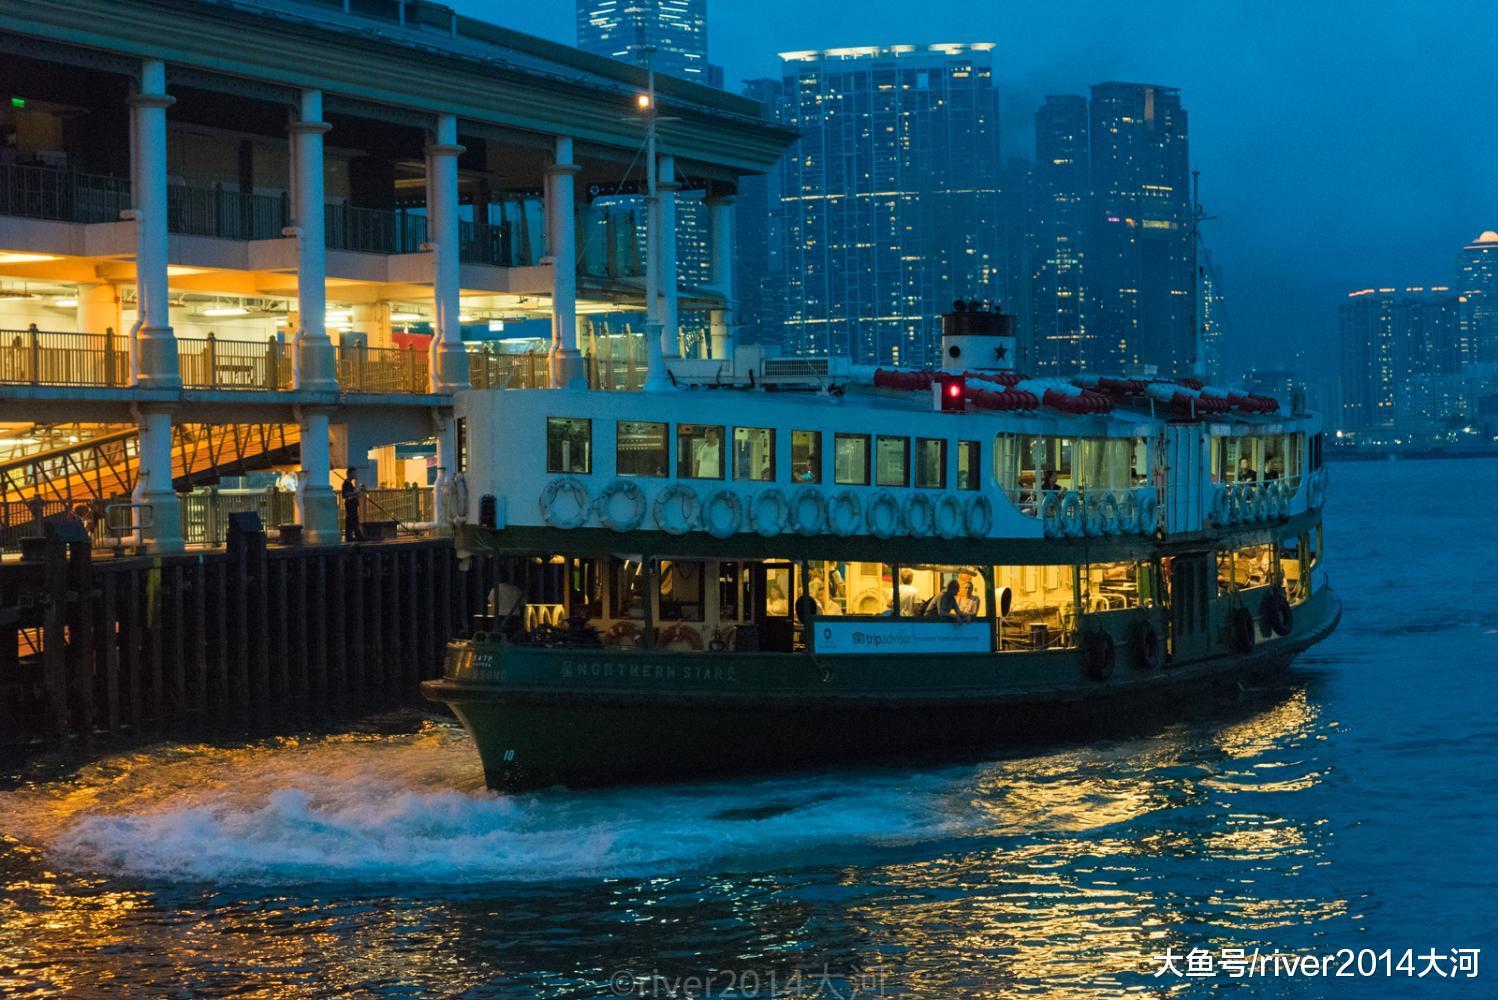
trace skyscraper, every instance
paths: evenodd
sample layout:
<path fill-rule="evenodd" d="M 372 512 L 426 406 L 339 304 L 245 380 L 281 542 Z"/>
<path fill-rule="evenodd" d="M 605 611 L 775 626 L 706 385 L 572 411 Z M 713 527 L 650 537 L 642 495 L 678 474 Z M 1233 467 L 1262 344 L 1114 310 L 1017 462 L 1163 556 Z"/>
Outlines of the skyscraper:
<path fill-rule="evenodd" d="M 1458 259 L 1457 291 L 1460 297 L 1460 342 L 1458 350 L 1462 363 L 1498 363 L 1498 232 L 1488 230 L 1463 249 Z"/>
<path fill-rule="evenodd" d="M 1033 174 L 1034 240 L 1031 264 L 1033 272 L 1031 327 L 1033 344 L 1029 362 L 1036 371 L 1047 373 L 1070 373 L 1080 369 L 1095 354 L 1088 323 L 1088 299 L 1084 268 L 1090 182 L 1087 99 L 1080 95 L 1050 95 L 1035 115 L 1036 156 Z"/>
<path fill-rule="evenodd" d="M 1457 348 L 1459 325 L 1458 299 L 1447 286 L 1364 289 L 1350 293 L 1341 308 L 1343 427 L 1349 429 L 1413 426 L 1431 418 L 1418 406 L 1412 406 L 1409 390 L 1417 379 L 1454 373 L 1459 369 Z"/>
<path fill-rule="evenodd" d="M 778 202 L 772 206 L 771 239 L 779 242 L 780 289 L 778 322 L 786 354 L 845 354 L 862 363 L 928 364 L 939 342 L 939 318 L 955 297 L 997 299 L 1002 289 L 998 93 L 993 81 L 992 44 L 846 48 L 784 53 L 777 118 L 803 135 L 780 162 Z"/>
<path fill-rule="evenodd" d="M 659 72 L 721 88 L 723 83 L 721 68 L 708 63 L 708 32 L 706 0 L 577 0 L 577 46 L 586 51 L 641 65 L 648 63 Z"/>
<path fill-rule="evenodd" d="M 1147 84 L 1108 82 L 1092 87 L 1089 125 L 1091 185 L 1093 200 L 1088 270 L 1092 301 L 1090 340 L 1096 347 L 1090 366 L 1128 371 L 1149 365 L 1164 373 L 1189 372 L 1195 344 L 1195 251 L 1190 230 L 1192 211 L 1186 116 L 1177 89 Z"/>

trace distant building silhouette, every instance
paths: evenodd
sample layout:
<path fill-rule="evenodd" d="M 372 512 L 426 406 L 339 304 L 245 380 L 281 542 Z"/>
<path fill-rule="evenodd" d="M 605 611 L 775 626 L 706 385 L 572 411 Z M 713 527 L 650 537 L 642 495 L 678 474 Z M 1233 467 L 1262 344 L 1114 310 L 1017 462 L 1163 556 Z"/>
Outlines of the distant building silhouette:
<path fill-rule="evenodd" d="M 707 0 L 577 0 L 577 46 L 586 51 L 641 65 L 648 63 L 659 72 L 722 89 L 722 69 L 708 62 Z"/>
<path fill-rule="evenodd" d="M 1341 428 L 1351 430 L 1416 426 L 1440 418 L 1423 403 L 1416 404 L 1409 391 L 1417 378 L 1455 374 L 1460 369 L 1458 296 L 1447 286 L 1364 289 L 1350 293 L 1340 308 L 1342 381 Z"/>
<path fill-rule="evenodd" d="M 1463 249 L 1458 259 L 1457 289 L 1460 297 L 1460 355 L 1462 363 L 1498 363 L 1498 232 L 1487 230 Z"/>
<path fill-rule="evenodd" d="M 955 297 L 999 299 L 1003 289 L 998 92 L 993 79 L 992 44 L 847 48 L 785 53 L 777 103 L 777 119 L 802 130 L 802 138 L 782 159 L 769 226 L 771 279 L 779 294 L 761 310 L 770 337 L 778 329 L 786 354 L 844 354 L 862 363 L 926 364 L 933 361 L 940 334 L 939 318 Z"/>
<path fill-rule="evenodd" d="M 1034 229 L 1032 308 L 1032 368 L 1043 373 L 1069 373 L 1084 367 L 1096 353 L 1088 323 L 1090 306 L 1085 278 L 1085 264 L 1091 181 L 1087 99 L 1080 95 L 1048 95 L 1035 117 L 1036 155 L 1033 175 Z"/>
<path fill-rule="evenodd" d="M 1094 346 L 1090 366 L 1127 372 L 1149 365 L 1163 373 L 1188 373 L 1194 352 L 1195 253 L 1190 230 L 1192 209 L 1186 115 L 1177 89 L 1147 84 L 1108 82 L 1092 86 L 1089 124 L 1092 198 L 1092 235 L 1086 261 L 1094 309 L 1089 320 L 1089 342 Z"/>

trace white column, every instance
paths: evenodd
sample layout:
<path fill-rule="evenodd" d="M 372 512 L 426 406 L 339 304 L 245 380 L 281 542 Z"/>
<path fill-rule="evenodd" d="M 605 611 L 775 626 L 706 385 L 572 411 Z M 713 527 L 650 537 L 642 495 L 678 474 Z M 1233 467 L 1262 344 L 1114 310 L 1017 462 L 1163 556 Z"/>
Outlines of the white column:
<path fill-rule="evenodd" d="M 297 479 L 296 508 L 306 541 L 313 544 L 333 544 L 339 540 L 337 501 L 330 484 L 331 458 L 329 410 L 322 408 L 300 407 L 297 412 L 300 435 L 300 466 Z"/>
<path fill-rule="evenodd" d="M 112 330 L 117 336 L 121 334 L 121 301 L 117 290 L 111 283 L 100 282 L 77 285 L 77 329 L 79 333 L 102 335 L 108 330 Z M 123 340 L 119 345 L 123 350 Z"/>
<path fill-rule="evenodd" d="M 468 387 L 467 357 L 461 340 L 460 299 L 459 191 L 457 159 L 466 149 L 457 143 L 457 120 L 453 114 L 439 114 L 436 119 L 434 141 L 426 146 L 429 235 L 433 248 L 435 331 L 431 351 L 431 377 L 433 392 L 450 393 Z"/>
<path fill-rule="evenodd" d="M 732 359 L 735 345 L 734 325 L 737 308 L 734 285 L 735 201 L 730 195 L 708 198 L 711 235 L 711 264 L 714 289 L 724 297 L 723 308 L 712 310 L 710 317 L 711 351 L 713 359 Z"/>
<path fill-rule="evenodd" d="M 451 410 L 433 412 L 437 475 L 434 483 L 433 530 L 436 534 L 449 534 L 452 530 L 452 522 L 463 517 L 466 511 L 452 509 L 452 485 L 457 474 L 456 443 L 456 420 Z"/>
<path fill-rule="evenodd" d="M 546 168 L 545 205 L 549 254 L 553 262 L 552 342 L 550 351 L 551 385 L 557 388 L 586 387 L 586 375 L 578 347 L 576 302 L 577 274 L 574 196 L 574 176 L 580 171 L 573 161 L 573 139 L 560 135 L 555 141 L 554 162 Z"/>
<path fill-rule="evenodd" d="M 138 319 L 133 335 L 135 340 L 136 382 L 142 387 L 175 389 L 181 386 L 176 343 L 169 317 L 167 199 L 167 135 L 166 110 L 176 100 L 166 94 L 164 62 L 148 59 L 143 62 L 137 91 L 131 99 L 133 123 L 132 162 L 133 210 L 137 226 L 136 268 Z"/>
<path fill-rule="evenodd" d="M 290 125 L 292 148 L 293 225 L 297 241 L 298 259 L 298 324 L 295 335 L 294 363 L 296 389 L 329 392 L 338 388 L 334 350 L 325 325 L 326 301 L 326 263 L 323 135 L 332 127 L 322 120 L 322 93 L 317 90 L 303 90 L 300 96 L 298 119 Z"/>
<path fill-rule="evenodd" d="M 170 409 L 162 407 L 141 407 L 135 411 L 139 437 L 137 482 L 131 498 L 135 506 L 134 521 L 141 543 L 153 552 L 174 552 L 184 548 L 179 499 L 173 487 L 173 465 L 172 422 Z"/>
<path fill-rule="evenodd" d="M 662 352 L 667 359 L 681 357 L 681 350 L 678 315 L 678 286 L 676 204 L 676 193 L 680 186 L 675 177 L 674 158 L 668 154 L 660 156 L 658 188 L 659 194 L 659 205 L 660 309 L 659 316 L 662 327 Z"/>

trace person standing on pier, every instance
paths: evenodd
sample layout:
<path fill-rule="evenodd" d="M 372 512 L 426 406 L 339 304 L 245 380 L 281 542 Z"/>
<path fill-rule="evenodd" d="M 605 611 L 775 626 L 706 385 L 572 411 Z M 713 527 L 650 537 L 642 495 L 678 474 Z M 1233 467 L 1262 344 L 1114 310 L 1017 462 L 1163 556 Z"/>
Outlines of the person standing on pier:
<path fill-rule="evenodd" d="M 345 480 L 340 490 L 345 513 L 344 542 L 364 541 L 360 518 L 359 505 L 362 488 L 356 478 L 355 469 L 349 468 L 346 472 Z"/>

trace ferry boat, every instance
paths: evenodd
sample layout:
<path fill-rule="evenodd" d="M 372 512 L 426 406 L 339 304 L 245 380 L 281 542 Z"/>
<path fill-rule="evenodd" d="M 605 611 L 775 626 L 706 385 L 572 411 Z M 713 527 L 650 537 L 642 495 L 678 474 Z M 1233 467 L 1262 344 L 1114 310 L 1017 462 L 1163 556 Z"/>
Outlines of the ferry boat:
<path fill-rule="evenodd" d="M 975 304 L 944 316 L 942 370 L 862 370 L 831 359 L 770 359 L 742 347 L 730 361 L 673 361 L 671 390 L 623 393 L 569 389 L 494 389 L 460 394 L 466 519 L 455 527 L 460 553 L 499 554 L 489 612 L 468 639 L 448 644 L 443 677 L 423 684 L 427 698 L 449 705 L 475 739 L 490 787 L 508 790 L 634 782 L 1015 741 L 1083 737 L 1150 710 L 1175 711 L 1218 686 L 1234 687 L 1276 671 L 1336 628 L 1341 608 L 1322 567 L 1323 439 L 1319 417 L 1269 399 L 1181 379 L 1025 378 L 1003 366 L 1014 354 L 1011 318 Z"/>

